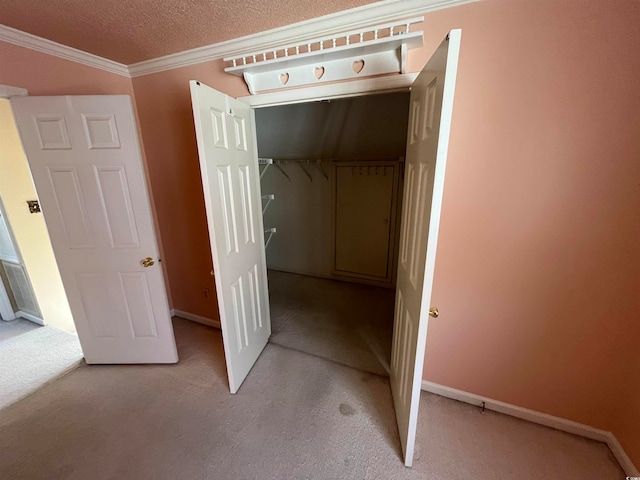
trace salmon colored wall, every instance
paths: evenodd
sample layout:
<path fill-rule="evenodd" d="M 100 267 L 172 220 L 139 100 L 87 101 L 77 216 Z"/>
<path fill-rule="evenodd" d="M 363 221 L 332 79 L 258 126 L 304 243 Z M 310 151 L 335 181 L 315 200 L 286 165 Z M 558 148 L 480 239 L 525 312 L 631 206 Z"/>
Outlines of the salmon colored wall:
<path fill-rule="evenodd" d="M 39 52 L 0 41 L 0 84 L 15 86 L 27 89 L 30 95 L 49 95 L 124 94 L 133 95 L 131 79 Z"/>
<path fill-rule="evenodd" d="M 637 347 L 640 339 L 640 93 L 637 80 L 640 69 L 639 1 L 600 2 L 594 1 L 486 1 L 426 15 L 425 48 L 410 57 L 410 68 L 419 68 L 449 29 L 461 27 L 463 34 L 432 304 L 440 308 L 441 316 L 430 322 L 424 376 L 427 380 L 615 432 L 636 464 L 640 466 L 640 358 Z"/>
<path fill-rule="evenodd" d="M 189 87 L 189 80 L 199 80 L 233 96 L 248 95 L 244 82 L 239 78 L 224 73 L 221 60 L 201 64 L 134 78 L 133 82 L 143 141 L 146 152 L 150 182 L 155 193 L 154 198 L 165 255 L 164 263 L 171 281 L 171 295 L 174 308 L 209 318 L 218 318 L 214 281 L 210 273 L 213 268 L 205 212 Z M 203 288 L 208 288 L 211 295 L 204 297 Z"/>
<path fill-rule="evenodd" d="M 137 113 L 132 82 L 130 78 L 118 75 L 22 47 L 0 41 L 0 84 L 19 87 L 27 89 L 30 95 L 82 95 L 123 94 L 130 95 L 134 101 L 134 113 Z M 163 246 L 160 238 L 158 238 L 160 252 L 163 257 Z M 146 166 L 144 147 L 142 148 L 143 162 Z M 165 270 L 165 280 L 168 286 L 168 279 Z"/>
<path fill-rule="evenodd" d="M 640 192 L 639 91 L 636 80 L 640 67 L 639 3 L 629 0 L 614 3 L 595 1 L 525 1 L 488 0 L 425 15 L 425 47 L 409 52 L 410 71 L 418 71 L 450 28 L 464 29 L 433 298 L 443 315 L 430 324 L 424 379 L 615 432 L 635 461 L 640 465 L 639 417 L 636 400 L 640 386 L 640 364 L 633 352 L 640 336 L 640 274 Z M 223 72 L 220 60 L 141 77 L 133 80 L 165 250 L 175 308 L 208 317 L 218 317 L 214 299 L 202 296 L 202 287 L 213 288 L 209 247 L 188 84 L 193 78 L 233 96 L 248 94 L 242 81 Z"/>

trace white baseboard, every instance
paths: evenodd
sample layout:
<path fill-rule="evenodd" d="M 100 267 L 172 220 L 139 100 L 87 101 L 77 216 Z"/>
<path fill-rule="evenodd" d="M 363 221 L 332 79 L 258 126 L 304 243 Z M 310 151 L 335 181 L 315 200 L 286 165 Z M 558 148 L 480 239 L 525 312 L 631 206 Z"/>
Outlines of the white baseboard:
<path fill-rule="evenodd" d="M 20 317 L 27 320 L 42 326 L 46 325 L 45 324 L 43 320 L 31 314 L 22 311 L 18 311 L 16 312 L 15 313 L 16 317 Z"/>
<path fill-rule="evenodd" d="M 481 407 L 483 403 L 486 409 L 501 413 L 566 432 L 606 443 L 626 474 L 630 476 L 636 476 L 640 475 L 621 445 L 612 432 L 598 429 L 593 427 L 510 404 L 423 380 L 422 385 L 422 390 L 459 401 Z"/>
<path fill-rule="evenodd" d="M 209 319 L 209 318 L 197 315 L 187 312 L 175 309 L 171 309 L 170 313 L 172 317 L 175 316 L 206 325 L 219 329 L 221 328 L 219 320 Z"/>

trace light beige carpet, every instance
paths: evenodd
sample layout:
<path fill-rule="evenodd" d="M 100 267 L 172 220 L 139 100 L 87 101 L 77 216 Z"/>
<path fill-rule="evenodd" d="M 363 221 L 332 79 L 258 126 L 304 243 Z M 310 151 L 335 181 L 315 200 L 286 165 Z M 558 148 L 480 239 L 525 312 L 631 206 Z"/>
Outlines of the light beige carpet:
<path fill-rule="evenodd" d="M 41 328 L 41 326 L 34 323 L 30 321 L 20 318 L 16 318 L 16 319 L 9 321 L 0 320 L 0 342 L 1 342 L 28 332 Z"/>
<path fill-rule="evenodd" d="M 77 367 L 83 359 L 83 355 L 77 335 L 69 333 L 51 326 L 43 326 L 32 329 L 27 325 L 25 332 L 14 327 L 14 332 L 19 331 L 23 332 L 0 341 L 0 409 L 8 406 Z"/>
<path fill-rule="evenodd" d="M 83 366 L 0 412 L 0 478 L 15 480 L 39 479 L 98 480 L 145 479 L 164 480 L 368 479 L 493 480 L 510 479 L 543 480 L 619 480 L 625 477 L 605 445 L 491 412 L 482 415 L 477 408 L 429 394 L 422 394 L 416 461 L 413 470 L 402 466 L 388 379 L 272 344 L 268 345 L 237 395 L 228 394 L 220 331 L 176 318 L 174 322 L 180 358 L 177 365 L 155 366 Z"/>
<path fill-rule="evenodd" d="M 388 375 L 392 342 L 395 290 L 269 270 L 268 274 L 272 329 L 270 342 L 376 374 Z"/>

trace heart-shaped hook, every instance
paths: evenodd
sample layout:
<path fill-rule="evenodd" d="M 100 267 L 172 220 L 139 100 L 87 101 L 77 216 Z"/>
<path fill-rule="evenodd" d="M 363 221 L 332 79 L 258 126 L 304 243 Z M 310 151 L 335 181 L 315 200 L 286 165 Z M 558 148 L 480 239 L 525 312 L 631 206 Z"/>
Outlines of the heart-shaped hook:
<path fill-rule="evenodd" d="M 353 68 L 354 73 L 359 74 L 363 69 L 365 64 L 364 60 L 357 60 L 359 61 L 354 61 L 352 65 L 352 70 Z"/>
<path fill-rule="evenodd" d="M 314 73 L 315 76 L 318 80 L 322 78 L 325 72 L 325 68 L 321 66 L 319 66 L 314 68 Z"/>
<path fill-rule="evenodd" d="M 289 79 L 289 74 L 287 73 L 283 73 L 281 74 L 280 75 L 280 80 L 283 85 L 285 85 L 288 83 Z"/>

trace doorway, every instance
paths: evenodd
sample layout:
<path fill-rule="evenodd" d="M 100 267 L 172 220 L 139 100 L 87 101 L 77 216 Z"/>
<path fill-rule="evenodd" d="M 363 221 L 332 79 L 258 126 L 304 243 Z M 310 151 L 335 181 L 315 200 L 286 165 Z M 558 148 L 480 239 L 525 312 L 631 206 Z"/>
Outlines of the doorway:
<path fill-rule="evenodd" d="M 263 108 L 256 110 L 256 126 L 258 153 L 261 160 L 261 183 L 272 328 L 270 342 L 376 374 L 389 376 L 393 327 L 396 272 L 409 106 L 409 92 L 398 92 Z"/>
<path fill-rule="evenodd" d="M 0 298 L 2 306 L 0 330 L 0 408 L 11 404 L 79 364 L 82 354 L 77 336 L 73 332 L 73 323 L 44 220 L 37 208 L 29 208 L 27 201 L 37 201 L 36 193 L 8 99 L 0 99 L 0 205 Z"/>

